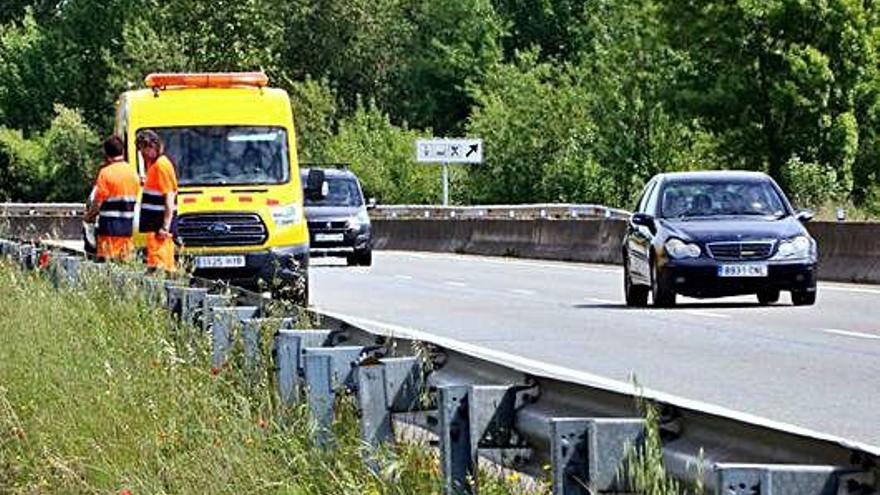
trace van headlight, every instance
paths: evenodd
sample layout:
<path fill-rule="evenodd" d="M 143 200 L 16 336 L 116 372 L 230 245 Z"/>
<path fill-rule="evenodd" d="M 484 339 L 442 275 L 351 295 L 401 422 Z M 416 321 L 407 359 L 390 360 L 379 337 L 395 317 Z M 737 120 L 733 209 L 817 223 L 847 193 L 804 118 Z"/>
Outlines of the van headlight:
<path fill-rule="evenodd" d="M 276 226 L 278 227 L 282 227 L 299 224 L 303 218 L 302 208 L 297 204 L 296 203 L 274 207 L 270 208 L 271 215 Z"/>
<path fill-rule="evenodd" d="M 360 230 L 362 227 L 370 224 L 370 220 L 369 215 L 367 211 L 360 211 L 358 214 L 348 219 L 348 228 L 351 230 Z"/>
<path fill-rule="evenodd" d="M 779 260 L 807 258 L 813 254 L 814 248 L 814 242 L 806 236 L 798 236 L 793 238 L 781 241 L 776 253 L 773 258 Z"/>
<path fill-rule="evenodd" d="M 664 246 L 667 254 L 671 257 L 676 259 L 697 258 L 701 255 L 701 250 L 699 246 L 695 244 L 685 242 L 676 238 L 672 238 L 667 241 Z"/>

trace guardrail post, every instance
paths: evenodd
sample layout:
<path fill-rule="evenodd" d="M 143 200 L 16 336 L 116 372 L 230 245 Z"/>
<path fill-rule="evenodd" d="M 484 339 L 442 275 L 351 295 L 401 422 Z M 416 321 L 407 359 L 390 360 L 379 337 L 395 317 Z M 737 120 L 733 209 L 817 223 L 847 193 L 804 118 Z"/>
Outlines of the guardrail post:
<path fill-rule="evenodd" d="M 773 465 L 720 463 L 715 465 L 718 495 L 839 495 L 841 487 L 841 477 L 849 477 L 856 485 L 854 491 L 845 491 L 842 493 L 873 493 L 874 481 L 870 480 L 870 475 L 851 468 L 845 468 L 833 466 L 803 465 Z M 865 485 L 859 486 L 858 476 L 852 475 L 863 475 Z"/>
<path fill-rule="evenodd" d="M 550 420 L 551 462 L 553 477 L 553 495 L 591 495 L 595 493 L 618 492 L 626 492 L 630 490 L 622 470 L 625 465 L 628 446 L 637 447 L 643 445 L 645 433 L 645 423 L 643 419 L 591 418 L 555 418 Z"/>
<path fill-rule="evenodd" d="M 240 325 L 243 320 L 253 318 L 256 314 L 259 308 L 247 306 L 229 307 L 223 308 L 217 307 L 213 308 L 213 322 L 211 326 L 212 344 L 212 367 L 217 370 L 222 369 L 226 362 L 229 350 L 232 345 L 235 326 Z"/>
<path fill-rule="evenodd" d="M 441 467 L 444 483 L 443 495 L 465 495 L 473 493 L 472 481 L 475 474 L 470 437 L 469 409 L 468 404 L 470 387 L 466 385 L 439 386 L 439 439 L 441 455 Z"/>
<path fill-rule="evenodd" d="M 261 355 L 260 351 L 261 333 L 262 327 L 265 320 L 260 319 L 250 318 L 242 321 L 242 330 L 244 353 L 244 369 L 249 386 L 255 384 L 261 363 Z"/>
<path fill-rule="evenodd" d="M 146 275 L 141 280 L 141 286 L 144 290 L 147 303 L 154 306 L 165 306 L 166 297 L 165 281 Z"/>
<path fill-rule="evenodd" d="M 173 285 L 171 286 L 166 286 L 167 296 L 167 307 L 173 315 L 177 317 L 180 323 L 191 325 L 196 325 L 196 316 L 200 314 L 201 310 L 204 306 L 204 302 L 207 295 L 207 289 L 183 287 Z"/>
<path fill-rule="evenodd" d="M 330 429 L 334 413 L 335 400 L 337 387 L 344 386 L 349 389 L 353 388 L 354 365 L 358 360 L 364 349 L 360 346 L 341 346 L 332 348 L 304 348 L 303 353 L 305 361 L 304 373 L 308 391 L 308 400 L 312 416 L 317 425 L 316 437 L 319 445 L 325 446 L 329 445 L 330 437 Z"/>
<path fill-rule="evenodd" d="M 64 266 L 64 261 L 69 256 L 58 255 L 60 256 L 55 256 L 50 259 L 49 270 L 50 278 L 55 289 L 59 289 L 65 286 L 68 282 Z"/>
<path fill-rule="evenodd" d="M 420 395 L 424 390 L 418 358 L 412 357 L 381 359 L 377 364 L 359 365 L 357 369 L 357 384 L 358 401 L 361 414 L 361 437 L 364 442 L 375 447 L 393 440 L 393 414 L 423 410 L 419 405 Z"/>
<path fill-rule="evenodd" d="M 232 305 L 232 298 L 228 295 L 206 294 L 204 299 L 202 302 L 202 306 L 196 315 L 196 321 L 201 324 L 202 330 L 206 333 L 210 330 L 210 326 L 213 321 L 213 312 L 214 308 L 228 307 Z"/>
<path fill-rule="evenodd" d="M 273 352 L 277 376 L 276 377 L 278 391 L 281 403 L 285 406 L 291 406 L 296 403 L 300 394 L 300 377 L 304 367 L 302 357 L 303 350 L 307 347 L 312 348 L 326 345 L 331 333 L 327 330 L 293 330 L 283 329 L 290 324 L 289 320 L 287 324 L 282 323 L 282 327 L 274 337 Z"/>

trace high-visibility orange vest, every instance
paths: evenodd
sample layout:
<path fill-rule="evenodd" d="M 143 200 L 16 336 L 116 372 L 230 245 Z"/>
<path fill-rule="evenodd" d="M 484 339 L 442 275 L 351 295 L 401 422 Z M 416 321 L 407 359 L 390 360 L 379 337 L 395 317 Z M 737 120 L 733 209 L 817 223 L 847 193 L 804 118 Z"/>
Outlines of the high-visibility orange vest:
<path fill-rule="evenodd" d="M 129 164 L 124 161 L 117 161 L 105 166 L 99 173 L 95 189 L 95 201 L 101 204 L 96 232 L 97 236 L 131 237 L 133 232 L 133 223 L 138 191 L 140 186 L 138 176 Z"/>
<path fill-rule="evenodd" d="M 178 189 L 176 173 L 171 162 L 166 156 L 162 155 L 148 168 L 141 200 L 140 227 L 140 232 L 157 232 L 163 225 L 165 210 L 165 198 L 167 194 L 172 192 L 176 193 Z"/>

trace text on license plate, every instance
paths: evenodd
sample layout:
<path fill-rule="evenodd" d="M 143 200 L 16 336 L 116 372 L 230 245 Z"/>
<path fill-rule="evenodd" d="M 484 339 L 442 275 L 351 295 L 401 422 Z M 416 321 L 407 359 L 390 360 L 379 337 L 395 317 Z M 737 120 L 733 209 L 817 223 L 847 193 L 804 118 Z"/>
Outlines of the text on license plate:
<path fill-rule="evenodd" d="M 241 255 L 222 255 L 220 256 L 200 256 L 195 258 L 195 264 L 196 268 L 226 268 L 245 267 L 245 256 Z"/>
<path fill-rule="evenodd" d="M 765 264 L 730 264 L 718 266 L 718 277 L 767 277 L 768 273 L 768 266 Z"/>
<path fill-rule="evenodd" d="M 344 240 L 344 234 L 340 233 L 336 233 L 332 234 L 315 234 L 315 242 L 339 242 Z"/>

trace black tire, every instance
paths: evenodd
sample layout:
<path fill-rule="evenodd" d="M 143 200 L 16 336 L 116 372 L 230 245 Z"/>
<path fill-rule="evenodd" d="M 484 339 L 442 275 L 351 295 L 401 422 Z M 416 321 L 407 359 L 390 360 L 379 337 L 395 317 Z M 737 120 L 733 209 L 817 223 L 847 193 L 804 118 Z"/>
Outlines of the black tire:
<path fill-rule="evenodd" d="M 793 291 L 791 294 L 792 302 L 794 306 L 807 306 L 814 305 L 816 301 L 817 293 L 814 289 L 813 291 Z"/>
<path fill-rule="evenodd" d="M 649 287 L 645 286 L 637 285 L 632 284 L 631 277 L 629 270 L 629 264 L 625 260 L 624 267 L 624 288 L 626 304 L 630 307 L 643 307 L 647 306 L 649 291 Z"/>
<path fill-rule="evenodd" d="M 773 289 L 769 289 L 765 290 L 762 290 L 757 293 L 757 299 L 761 305 L 769 305 L 778 302 L 780 295 L 780 291 Z"/>
<path fill-rule="evenodd" d="M 651 275 L 652 285 L 651 290 L 653 303 L 655 307 L 668 308 L 676 305 L 676 293 L 662 280 L 657 271 L 656 265 L 652 262 L 651 267 Z"/>
<path fill-rule="evenodd" d="M 355 251 L 354 253 L 347 256 L 347 262 L 348 266 L 372 266 L 372 249 L 368 249 L 363 251 Z"/>

